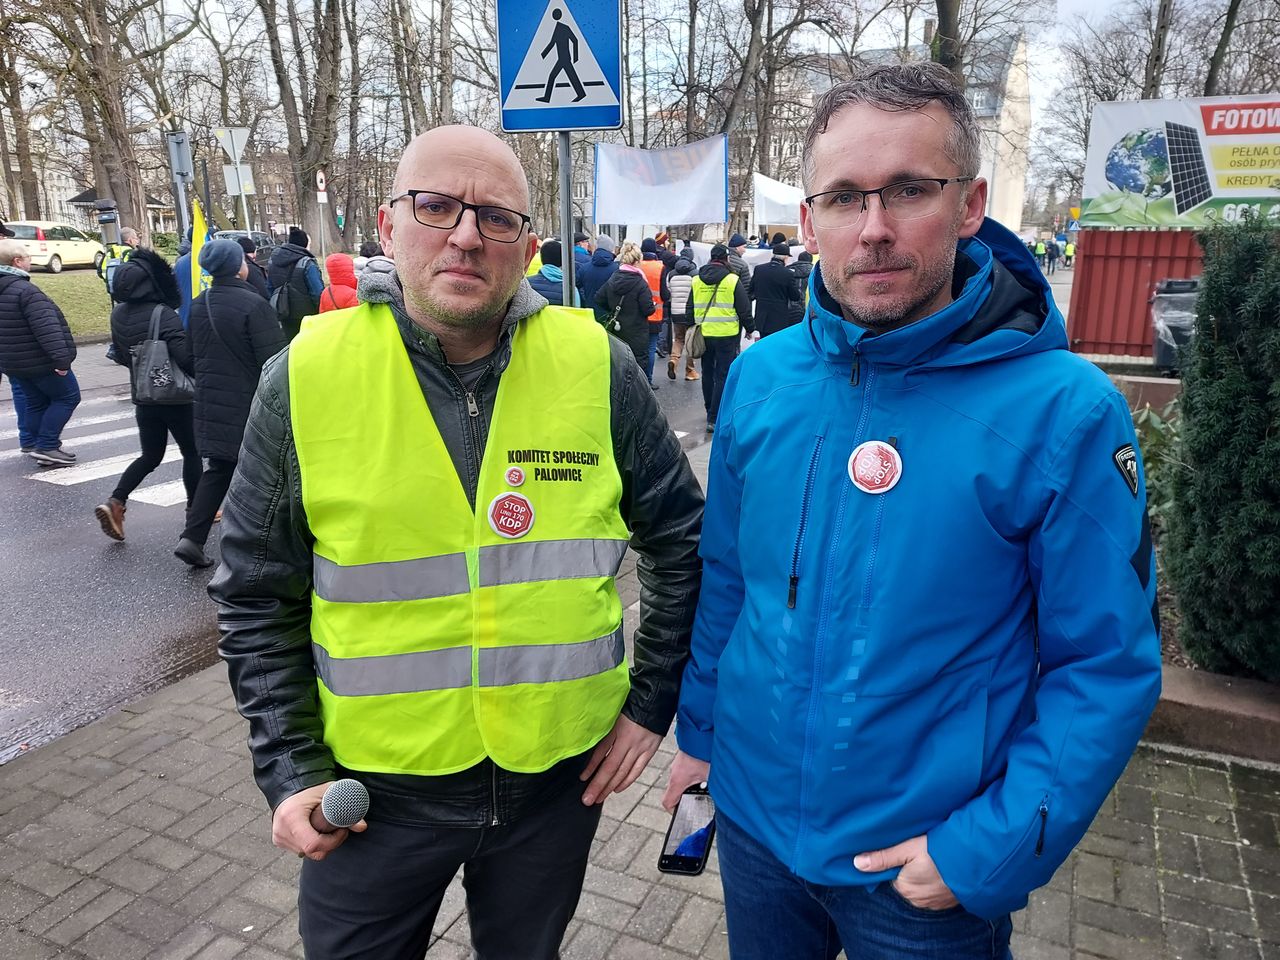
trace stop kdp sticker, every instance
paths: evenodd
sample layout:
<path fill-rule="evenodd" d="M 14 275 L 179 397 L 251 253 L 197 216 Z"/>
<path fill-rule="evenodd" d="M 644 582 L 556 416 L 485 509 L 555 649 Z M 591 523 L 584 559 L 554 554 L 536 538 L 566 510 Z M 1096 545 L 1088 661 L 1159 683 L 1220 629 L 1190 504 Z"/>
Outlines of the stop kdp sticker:
<path fill-rule="evenodd" d="M 491 528 L 500 536 L 512 539 L 520 538 L 529 532 L 533 525 L 535 516 L 533 506 L 527 497 L 522 494 L 514 492 L 504 492 L 493 499 L 489 506 L 488 515 Z"/>
<path fill-rule="evenodd" d="M 848 462 L 848 472 L 851 480 L 857 488 L 868 494 L 883 494 L 892 489 L 902 476 L 902 460 L 897 450 L 887 442 L 873 440 L 862 443 L 853 450 Z"/>

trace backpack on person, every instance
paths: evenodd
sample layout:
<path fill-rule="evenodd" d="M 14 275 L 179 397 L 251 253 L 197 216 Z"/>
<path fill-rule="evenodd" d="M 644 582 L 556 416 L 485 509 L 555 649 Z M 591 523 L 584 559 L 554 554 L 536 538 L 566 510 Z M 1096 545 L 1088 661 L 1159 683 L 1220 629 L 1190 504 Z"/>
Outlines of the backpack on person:
<path fill-rule="evenodd" d="M 269 302 L 282 326 L 297 322 L 311 310 L 309 305 L 296 306 L 293 302 L 293 292 L 291 288 L 295 274 L 299 266 L 305 267 L 307 263 L 316 263 L 313 257 L 300 257 L 294 264 L 285 282 L 272 293 Z M 296 317 L 294 312 L 296 310 L 300 311 Z"/>

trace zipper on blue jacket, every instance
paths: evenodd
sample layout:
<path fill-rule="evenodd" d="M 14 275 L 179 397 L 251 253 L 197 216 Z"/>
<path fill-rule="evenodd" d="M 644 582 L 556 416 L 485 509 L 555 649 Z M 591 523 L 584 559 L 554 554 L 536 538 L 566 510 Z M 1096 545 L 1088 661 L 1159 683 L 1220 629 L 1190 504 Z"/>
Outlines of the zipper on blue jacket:
<path fill-rule="evenodd" d="M 887 497 L 881 496 L 877 498 L 875 518 L 873 524 L 871 546 L 866 567 L 862 600 L 863 607 L 869 609 L 871 603 L 872 585 L 872 580 L 881 539 L 884 513 Z M 887 441 L 894 449 L 898 449 L 898 440 L 897 436 L 890 436 Z M 869 378 L 868 383 L 868 390 L 872 384 Z"/>
<path fill-rule="evenodd" d="M 855 347 L 853 355 L 850 384 L 852 386 L 858 386 L 860 381 L 860 352 L 859 348 Z"/>
<path fill-rule="evenodd" d="M 1038 811 L 1040 822 L 1039 834 L 1037 843 L 1035 849 L 1035 856 L 1040 857 L 1043 852 L 1048 814 L 1047 797 L 1042 799 Z"/>
<path fill-rule="evenodd" d="M 803 492 L 802 507 L 793 552 L 789 581 L 787 609 L 795 609 L 799 577 L 799 566 L 816 476 L 819 457 L 824 438 L 819 436 L 816 440 L 812 451 Z"/>

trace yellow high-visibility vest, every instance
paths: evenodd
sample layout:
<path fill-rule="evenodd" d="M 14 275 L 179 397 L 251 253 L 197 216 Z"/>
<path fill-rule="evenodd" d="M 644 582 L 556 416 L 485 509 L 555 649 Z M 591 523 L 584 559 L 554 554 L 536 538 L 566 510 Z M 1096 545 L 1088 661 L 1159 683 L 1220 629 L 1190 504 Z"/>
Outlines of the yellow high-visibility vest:
<path fill-rule="evenodd" d="M 488 756 L 508 771 L 537 772 L 593 746 L 610 731 L 630 687 L 622 637 L 622 609 L 613 581 L 630 537 L 619 510 L 622 487 L 612 448 L 608 336 L 587 311 L 551 306 L 518 323 L 513 335 L 510 364 L 502 374 L 480 471 L 474 512 L 429 409 L 389 306 L 364 304 L 312 318 L 291 345 L 289 356 L 291 415 L 306 516 L 315 540 L 311 632 L 325 742 L 342 766 L 361 771 L 437 775 L 464 770 Z"/>
<path fill-rule="evenodd" d="M 734 292 L 740 278 L 730 271 L 717 285 L 708 285 L 697 276 L 693 279 L 692 290 L 693 318 L 695 322 L 701 321 L 703 337 L 726 337 L 739 335 L 739 323 L 734 303 Z"/>

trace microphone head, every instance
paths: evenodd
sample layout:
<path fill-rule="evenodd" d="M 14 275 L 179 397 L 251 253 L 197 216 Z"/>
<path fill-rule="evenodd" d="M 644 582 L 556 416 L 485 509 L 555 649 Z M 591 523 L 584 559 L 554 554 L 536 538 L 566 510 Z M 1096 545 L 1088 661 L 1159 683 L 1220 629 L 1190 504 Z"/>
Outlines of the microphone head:
<path fill-rule="evenodd" d="M 349 778 L 336 781 L 327 788 L 322 797 L 321 810 L 325 819 L 335 827 L 349 827 L 359 822 L 367 813 L 370 801 L 366 787 L 359 781 Z"/>

